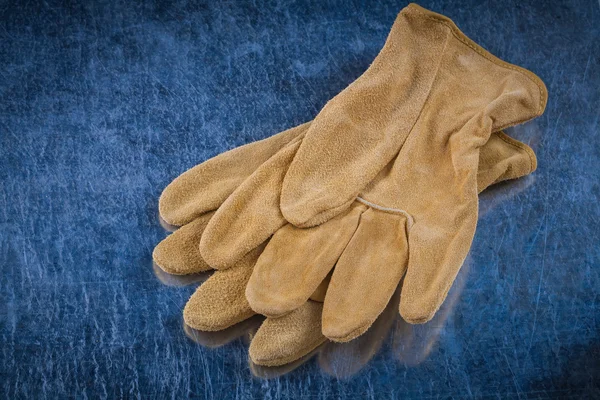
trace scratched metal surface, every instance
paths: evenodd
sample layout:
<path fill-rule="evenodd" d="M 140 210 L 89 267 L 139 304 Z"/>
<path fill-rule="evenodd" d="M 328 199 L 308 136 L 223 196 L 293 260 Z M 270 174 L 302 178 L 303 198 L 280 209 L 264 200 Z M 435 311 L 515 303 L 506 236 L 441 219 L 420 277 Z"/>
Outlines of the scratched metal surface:
<path fill-rule="evenodd" d="M 600 36 L 600 5 L 596 0 L 522 1 L 426 1 L 421 5 L 452 17 L 462 30 L 497 56 L 535 71 L 545 82 L 551 94 L 545 115 L 510 132 L 537 151 L 540 167 L 530 178 L 493 188 L 482 196 L 480 220 L 472 251 L 442 311 L 432 323 L 413 327 L 402 322 L 392 307 L 366 336 L 347 345 L 326 345 L 302 363 L 271 371 L 248 366 L 247 343 L 257 321 L 214 335 L 184 332 L 181 309 L 195 288 L 154 275 L 150 251 L 166 234 L 157 221 L 157 198 L 168 182 L 184 170 L 223 151 L 313 118 L 323 104 L 361 74 L 379 51 L 402 1 L 375 1 L 161 2 L 97 1 L 0 3 L 0 320 L 0 398 L 170 398 L 195 397 L 212 399 L 279 398 L 600 398 Z"/>

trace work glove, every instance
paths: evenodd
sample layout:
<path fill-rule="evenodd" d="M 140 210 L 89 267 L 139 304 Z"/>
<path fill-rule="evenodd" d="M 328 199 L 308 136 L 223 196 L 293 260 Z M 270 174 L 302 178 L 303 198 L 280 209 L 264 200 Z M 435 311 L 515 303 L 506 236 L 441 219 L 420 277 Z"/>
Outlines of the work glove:
<path fill-rule="evenodd" d="M 231 150 L 205 162 L 184 173 L 166 188 L 160 200 L 161 217 L 164 209 L 173 210 L 168 200 L 183 198 L 189 191 L 204 194 L 198 198 L 207 212 L 195 219 L 186 215 L 187 210 L 178 210 L 181 218 L 193 220 L 170 235 L 155 248 L 153 255 L 155 263 L 166 273 L 180 275 L 190 275 L 213 270 L 202 258 L 198 245 L 208 221 L 214 214 L 214 209 L 219 207 L 219 197 L 225 198 L 260 167 L 259 162 L 268 163 L 269 159 L 293 145 L 309 127 L 308 123 L 283 132 L 270 138 Z M 274 366 L 286 364 L 299 359 L 312 351 L 327 340 L 322 333 L 322 312 L 328 281 L 324 279 L 312 294 L 311 298 L 288 314 L 279 318 L 267 318 L 255 334 L 250 347 L 250 357 L 256 365 Z M 255 265 L 265 245 L 251 251 L 232 268 L 214 272 L 197 290 L 185 306 L 184 319 L 187 325 L 200 331 L 219 331 L 244 321 L 256 314 L 246 299 L 245 290 Z M 536 166 L 535 157 L 530 148 L 500 132 L 493 134 L 480 153 L 480 168 L 478 179 L 482 189 L 495 182 L 515 178 L 532 172 Z M 162 281 L 167 281 L 163 274 Z"/>
<path fill-rule="evenodd" d="M 471 245 L 477 222 L 478 169 L 481 147 L 489 141 L 492 132 L 529 120 L 543 112 L 547 97 L 545 86 L 533 73 L 498 59 L 469 39 L 447 18 L 411 4 L 399 14 L 383 49 L 369 69 L 358 79 L 327 104 L 302 136 L 264 163 L 229 196 L 208 223 L 200 241 L 201 256 L 214 268 L 225 270 L 270 240 L 260 257 L 246 291 L 248 300 L 255 311 L 268 316 L 281 316 L 303 304 L 335 266 L 323 310 L 323 331 L 331 340 L 346 341 L 363 333 L 385 306 L 400 280 L 405 275 L 399 312 L 408 323 L 422 323 L 430 320 L 443 301 Z M 187 194 L 185 199 L 194 211 L 189 216 L 194 217 L 206 211 L 198 193 Z"/>
<path fill-rule="evenodd" d="M 337 377 L 349 376 L 358 371 L 377 351 L 393 320 L 391 313 L 399 304 L 399 290 L 366 334 L 349 343 L 338 343 L 328 342 L 321 332 L 321 317 L 327 282 L 301 307 L 281 318 L 267 318 L 264 322 L 257 315 L 244 319 L 248 315 L 252 315 L 252 311 L 237 305 L 244 304 L 243 283 L 220 280 L 201 289 L 190 300 L 185 312 L 185 332 L 194 341 L 210 348 L 219 347 L 247 334 L 252 338 L 249 351 L 251 369 L 255 375 L 262 377 L 275 377 L 292 370 L 317 354 L 320 367 Z M 155 274 L 165 285 L 180 286 L 204 281 L 209 277 L 205 271 L 210 267 L 198 268 L 203 265 L 195 240 L 181 231 L 162 242 L 155 252 L 155 258 L 162 259 L 162 263 L 169 266 L 169 271 L 186 275 L 172 275 L 155 265 Z M 424 326 L 414 327 L 398 319 L 393 342 L 395 354 L 403 361 L 412 364 L 421 362 L 431 350 L 463 287 L 467 270 L 463 267 L 461 271 L 462 278 L 451 299 L 445 302 L 443 312 L 436 314 L 435 320 Z M 506 151 L 481 151 L 481 166 L 495 164 L 495 168 L 481 170 L 479 182 L 490 181 L 490 177 L 497 177 L 498 181 L 516 174 L 509 170 L 525 171 L 535 169 L 535 157 L 526 146 L 506 138 Z M 532 180 L 526 180 L 500 189 L 500 198 L 496 191 L 486 191 L 487 199 L 480 214 L 487 212 L 498 202 L 526 188 Z M 258 146 L 269 148 L 276 137 L 229 152 L 244 161 L 243 154 L 250 156 L 260 150 L 243 151 Z M 235 168 L 224 168 L 219 180 L 242 179 Z M 211 295 L 212 290 L 234 301 L 223 301 Z M 226 153 L 208 163 L 228 158 Z M 505 146 L 499 141 L 497 146 L 488 145 L 490 149 Z M 186 252 L 188 247 L 193 250 L 183 257 L 178 257 Z M 170 231 L 174 227 L 164 226 Z M 228 177 L 226 171 L 232 172 Z"/>
<path fill-rule="evenodd" d="M 384 143 L 401 147 L 394 162 L 388 165 L 365 191 L 358 183 L 353 190 L 364 190 L 365 194 L 357 201 L 384 213 L 394 212 L 406 218 L 405 227 L 416 219 L 403 208 L 382 206 L 367 199 L 369 195 L 384 198 L 397 188 L 386 183 L 387 177 L 397 175 L 405 181 L 411 183 L 411 175 L 425 175 L 422 170 L 435 171 L 439 165 L 455 168 L 449 173 L 439 175 L 449 176 L 450 180 L 436 179 L 446 184 L 462 184 L 460 190 L 450 190 L 450 209 L 472 209 L 473 177 L 472 167 L 478 164 L 472 160 L 480 157 L 479 148 L 488 140 L 490 129 L 509 125 L 526 120 L 541 112 L 545 105 L 545 89 L 537 77 L 517 67 L 501 62 L 470 41 L 446 18 L 411 5 L 400 14 L 383 51 L 370 69 L 348 89 L 329 103 L 317 119 L 320 129 L 314 129 L 315 123 L 296 138 L 288 141 L 283 149 L 255 170 L 253 174 L 229 197 L 207 226 L 207 234 L 199 234 L 203 255 L 212 265 L 224 269 L 240 263 L 251 265 L 253 259 L 262 253 L 265 240 L 281 227 L 288 227 L 279 207 L 281 198 L 284 215 L 291 209 L 284 206 L 288 170 L 292 171 L 291 165 L 307 155 L 300 156 L 307 143 L 325 143 L 328 139 L 333 145 L 319 150 L 345 155 L 347 144 L 351 150 L 363 151 L 362 158 L 351 157 L 359 165 L 370 159 L 375 163 L 381 163 L 388 153 L 387 146 L 377 148 L 378 138 Z M 188 223 L 198 217 L 196 228 L 197 233 L 211 217 L 205 214 L 221 201 L 235 184 L 219 184 L 214 193 L 207 193 L 199 189 L 206 187 L 204 181 L 185 190 L 186 183 L 202 174 L 203 166 L 191 171 L 168 188 L 161 198 L 161 213 L 166 220 L 181 224 Z M 425 98 L 446 107 L 438 112 L 442 116 L 449 117 L 450 129 L 440 129 L 440 118 L 424 100 L 421 109 L 415 116 L 414 124 L 410 126 L 398 122 L 414 108 L 414 101 L 406 108 L 402 100 L 401 82 L 410 89 L 411 84 L 396 71 L 398 62 L 389 62 L 411 49 L 416 49 L 417 59 L 421 61 L 447 53 L 446 60 L 440 59 L 430 80 L 431 85 Z M 298 225 L 311 225 L 345 212 L 351 206 L 356 215 L 370 210 L 358 209 L 352 200 L 326 210 L 322 210 L 303 221 L 295 220 Z M 410 166 L 404 177 L 398 173 L 398 160 L 414 158 L 404 147 L 413 147 L 417 154 L 422 153 L 423 142 L 433 145 L 432 153 L 436 156 L 425 157 L 423 166 Z M 409 77 L 414 70 L 417 78 L 425 76 L 430 65 L 426 63 L 421 68 L 409 59 L 412 54 L 408 51 L 406 68 Z M 330 174 L 336 174 L 335 168 L 326 168 L 322 171 L 310 164 L 299 161 L 304 167 L 309 178 L 315 171 L 326 178 Z M 266 307 L 275 306 L 273 312 L 268 311 L 264 313 L 275 315 L 288 312 L 289 304 L 279 307 L 277 296 L 267 300 L 276 300 Z M 348 340 L 368 328 L 368 322 L 344 337 L 331 335 L 333 339 Z M 349 174 L 351 181 L 364 180 L 363 169 L 353 167 Z M 462 108 L 454 110 L 447 94 L 457 94 Z M 368 113 L 363 113 L 355 105 L 361 101 L 361 93 L 366 96 Z M 386 296 L 384 292 L 375 306 L 367 310 L 368 319 L 372 319 L 373 315 Z M 374 93 L 393 103 L 391 107 L 381 106 Z M 485 86 L 499 80 L 503 85 L 492 90 L 486 90 Z M 417 79 L 412 91 L 418 94 L 423 82 Z M 204 168 L 209 174 L 219 175 L 220 168 Z M 328 184 L 325 192 L 337 193 L 337 186 Z M 364 132 L 364 142 L 354 140 L 358 131 Z M 456 213 L 460 227 L 464 224 L 464 213 Z M 323 280 L 312 278 L 311 286 L 320 280 L 315 290 L 323 286 Z M 539 107 L 535 108 L 536 96 L 533 86 L 537 86 L 539 91 L 538 101 Z M 442 51 L 430 51 L 438 46 L 441 39 L 444 43 Z M 382 110 L 382 117 L 373 114 L 374 107 Z M 480 70 L 486 70 L 490 76 L 477 76 Z M 302 288 L 300 297 L 306 298 L 307 288 Z M 242 276 L 226 282 L 243 282 Z M 442 249 L 442 253 L 449 254 L 456 245 L 449 249 Z M 407 192 L 414 192 L 414 186 L 406 186 Z M 258 158 L 250 160 L 249 165 L 256 165 Z M 428 34 L 433 35 L 423 42 L 418 42 Z M 324 266 L 319 273 L 327 269 L 331 270 L 332 266 Z M 462 47 L 468 48 L 466 54 L 461 54 Z M 349 132 L 348 141 L 341 133 Z M 389 98 L 398 96 L 401 100 L 393 101 Z M 434 44 L 430 47 L 425 46 L 428 40 Z M 271 246 L 266 248 L 273 251 L 278 246 Z M 427 318 L 417 319 L 411 322 L 421 322 Z M 414 144 L 410 146 L 404 146 L 404 141 Z M 256 308 L 262 307 L 258 298 Z M 228 183 L 241 181 L 232 178 Z M 475 221 L 476 217 L 476 193 L 475 189 Z M 460 77 L 460 73 L 465 73 L 465 80 Z M 443 195 L 448 194 L 443 190 L 437 190 Z M 455 110 L 459 118 L 452 117 Z M 390 80 L 396 87 L 388 86 Z M 294 184 L 293 178 L 289 186 L 293 188 Z M 408 36 L 407 40 L 402 39 L 401 35 Z M 282 269 L 284 277 L 288 269 Z M 373 160 L 373 151 L 378 156 Z M 421 221 L 417 217 L 415 226 Z M 401 225 L 402 221 L 396 221 L 396 225 Z M 231 315 L 242 315 L 233 311 Z M 466 217 L 466 223 L 473 220 Z M 429 228 L 439 228 L 433 224 Z M 194 249 L 194 244 L 186 250 Z M 247 258 L 250 262 L 244 262 L 243 258 Z M 218 318 L 226 320 L 225 315 Z M 427 194 L 427 190 L 418 189 Z M 443 268 L 444 273 L 450 268 Z M 245 286 L 238 283 L 238 288 Z M 421 136 L 415 133 L 422 131 Z M 429 227 L 425 223 L 420 226 Z M 390 118 L 389 113 L 395 114 Z M 398 142 L 397 137 L 403 138 Z M 436 26 L 427 26 L 432 23 Z M 461 160 L 462 155 L 466 160 Z"/>

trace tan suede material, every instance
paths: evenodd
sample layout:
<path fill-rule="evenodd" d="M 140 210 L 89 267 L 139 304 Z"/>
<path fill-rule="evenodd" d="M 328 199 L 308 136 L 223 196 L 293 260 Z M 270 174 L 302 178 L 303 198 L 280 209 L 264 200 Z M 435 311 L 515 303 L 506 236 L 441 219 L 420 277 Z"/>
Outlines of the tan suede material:
<path fill-rule="evenodd" d="M 390 325 L 395 319 L 391 315 L 398 306 L 399 290 L 383 312 L 367 332 L 351 342 L 340 344 L 331 341 L 310 351 L 311 345 L 326 338 L 320 333 L 321 340 L 312 331 L 309 337 L 294 343 L 282 354 L 278 343 L 278 338 L 265 335 L 253 346 L 253 357 L 259 362 L 264 359 L 272 367 L 264 367 L 251 361 L 250 364 L 253 375 L 263 378 L 274 378 L 290 372 L 307 361 L 317 352 L 319 365 L 323 371 L 338 378 L 347 378 L 358 372 L 377 352 L 386 336 Z M 455 306 L 466 280 L 463 277 L 458 285 L 453 285 L 452 298 L 445 301 L 443 308 L 436 315 L 433 321 L 425 326 L 414 327 L 401 320 L 397 321 L 394 337 L 394 353 L 399 360 L 408 365 L 417 365 L 424 360 L 435 344 L 445 321 Z M 225 329 L 217 331 L 198 331 L 184 324 L 185 334 L 199 344 L 213 348 L 221 346 L 239 338 L 245 338 L 247 334 L 255 335 L 263 320 L 255 316 Z M 487 197 L 480 211 L 480 217 L 500 202 L 527 188 L 530 181 L 523 181 L 517 187 L 513 184 L 509 192 L 504 188 L 485 192 L 493 195 Z M 161 282 L 171 286 L 181 286 L 195 282 L 202 275 L 170 276 L 157 267 L 156 272 Z M 321 317 L 315 313 L 303 313 L 311 316 L 304 324 L 309 327 L 320 323 Z M 319 292 L 327 288 L 328 276 L 320 286 Z M 292 323 L 287 327 L 280 325 L 280 329 L 291 330 L 297 329 Z M 487 174 L 485 169 L 480 169 L 480 174 L 491 177 L 498 174 Z M 460 274 L 464 276 L 468 273 L 463 266 Z M 531 165 L 535 166 L 535 158 L 532 153 Z M 513 168 L 502 168 L 508 172 Z M 285 333 L 285 337 L 294 337 Z M 288 321 L 285 317 L 280 322 Z M 274 368 L 275 364 L 282 367 Z"/>
<path fill-rule="evenodd" d="M 219 208 L 206 226 L 205 232 L 200 241 L 200 251 L 205 261 L 215 269 L 225 269 L 230 267 L 248 252 L 268 239 L 276 231 L 286 223 L 279 209 L 279 198 L 283 179 L 301 141 L 294 141 L 285 147 L 263 164 L 235 190 L 235 194 L 228 197 Z"/>
<path fill-rule="evenodd" d="M 321 281 L 317 288 L 310 297 L 310 299 L 319 302 L 324 302 L 325 297 L 330 281 L 331 277 L 331 273 L 325 277 L 326 278 Z"/>
<path fill-rule="evenodd" d="M 465 166 L 451 163 L 464 155 L 473 168 L 477 160 L 476 149 L 486 142 L 490 133 L 523 122 L 540 115 L 545 108 L 547 92 L 543 82 L 531 72 L 498 59 L 464 35 L 449 18 L 412 4 L 400 12 L 381 52 L 367 71 L 326 105 L 312 123 L 286 175 L 281 196 L 281 210 L 286 220 L 300 227 L 314 226 L 336 215 L 366 187 L 398 154 L 408 138 L 419 143 L 400 157 L 410 157 L 412 165 L 441 171 L 462 170 Z M 441 154 L 439 147 L 444 147 L 442 160 L 433 157 Z M 431 165 L 431 158 L 438 162 Z"/>
<path fill-rule="evenodd" d="M 208 221 L 212 216 L 212 211 L 203 215 L 180 229 L 174 234 L 168 237 L 155 248 L 153 256 L 156 263 L 165 271 L 171 274 L 191 274 L 206 271 L 211 269 L 203 260 L 197 247 L 204 228 Z M 502 133 L 497 133 L 491 136 L 488 146 L 484 146 L 481 156 L 483 165 L 493 165 L 497 168 L 480 168 L 479 179 L 485 186 L 490 183 L 502 180 L 515 178 L 526 174 L 535 168 L 535 157 L 528 147 Z M 177 200 L 173 205 L 166 200 L 173 199 L 190 198 L 203 199 L 204 189 L 189 179 L 182 180 L 180 177 L 164 191 L 170 194 L 161 196 L 162 204 L 168 209 L 175 210 L 189 220 L 199 209 L 203 211 L 210 207 L 201 201 L 197 201 L 200 208 L 194 209 L 186 203 L 181 204 Z M 228 176 L 224 170 L 217 178 L 213 173 L 212 179 L 222 180 L 229 182 L 240 180 L 240 173 L 237 165 Z M 321 275 L 308 275 L 317 285 L 321 285 L 321 290 L 315 289 L 316 296 L 315 300 L 323 300 L 324 294 Z M 314 248 L 314 243 L 309 242 L 307 247 L 301 248 L 302 241 L 298 241 L 297 253 L 304 254 Z M 511 143 L 528 154 L 528 158 L 523 158 L 523 153 L 514 151 L 512 146 L 502 146 L 501 140 Z M 326 232 L 320 240 L 330 237 L 340 236 L 340 232 Z M 211 182 L 199 175 L 195 178 L 202 179 L 207 184 L 217 188 L 217 182 Z M 186 172 L 182 176 L 187 176 L 193 171 L 195 175 L 197 170 L 204 171 L 203 167 Z M 190 191 L 188 195 L 177 195 L 177 190 Z M 329 270 L 338 259 L 334 259 L 328 263 L 321 264 L 323 266 L 329 264 Z M 228 157 L 233 151 L 217 156 L 221 158 Z M 188 215 L 177 207 L 184 208 L 193 214 Z M 250 175 L 251 170 L 246 170 L 246 176 Z M 190 182 L 190 186 L 185 186 L 185 182 Z M 234 166 L 233 160 L 228 161 Z M 209 198 L 215 197 L 209 194 Z M 530 159 L 530 163 L 525 162 Z"/>
<path fill-rule="evenodd" d="M 323 317 L 324 328 L 323 333 L 334 341 L 344 342 L 354 339 L 366 331 L 385 308 L 405 272 L 408 255 L 408 245 L 406 237 L 405 216 L 382 212 L 369 208 L 360 217 L 360 224 L 337 263 L 326 295 Z M 345 295 L 340 294 L 343 290 Z M 349 318 L 347 312 L 351 314 Z"/>
<path fill-rule="evenodd" d="M 249 349 L 250 358 L 255 364 L 266 366 L 273 366 L 287 364 L 304 356 L 323 343 L 326 339 L 321 332 L 321 317 L 323 304 L 309 300 L 292 312 L 280 318 L 267 318 L 263 323 L 254 336 Z"/>
<path fill-rule="evenodd" d="M 239 265 L 224 271 L 217 271 L 205 282 L 201 285 L 191 297 L 184 308 L 184 317 L 185 323 L 194 329 L 208 331 L 222 330 L 240 322 L 256 314 L 250 307 L 244 294 L 247 283 L 257 258 L 264 248 L 262 246 L 255 249 L 240 261 Z"/>
<path fill-rule="evenodd" d="M 200 254 L 198 245 L 203 232 L 208 222 L 214 213 L 210 212 L 197 218 L 179 229 L 156 246 L 153 252 L 153 259 L 158 266 L 167 273 L 177 275 L 183 275 L 192 274 L 200 272 L 211 271 L 212 269 L 203 259 Z"/>
<path fill-rule="evenodd" d="M 327 341 L 322 334 L 314 334 L 320 327 L 322 304 L 310 301 L 299 309 L 284 317 L 276 319 L 267 319 L 255 334 L 250 347 L 250 356 L 253 373 L 259 377 L 270 378 L 280 376 L 298 367 L 314 355 L 318 354 L 318 364 L 323 372 L 340 379 L 349 378 L 359 372 L 372 358 L 379 350 L 387 337 L 394 322 L 399 300 L 399 290 L 369 331 L 356 340 L 343 344 Z M 264 366 L 274 367 L 279 365 L 284 367 L 272 369 Z"/>
<path fill-rule="evenodd" d="M 479 153 L 479 166 L 477 178 L 477 185 L 479 193 L 493 184 L 522 177 L 531 173 L 537 169 L 537 159 L 533 151 L 530 147 L 500 131 L 491 135 L 487 143 L 484 145 Z M 528 156 L 528 160 L 524 159 L 524 155 Z M 494 166 L 488 168 L 483 166 Z"/>
<path fill-rule="evenodd" d="M 335 265 L 358 227 L 360 216 L 366 209 L 361 203 L 347 212 L 321 225 L 311 228 L 303 229 L 287 224 L 276 232 L 261 255 L 252 275 L 247 289 L 246 295 L 255 311 L 266 316 L 275 317 L 283 315 L 301 306 L 319 287 Z"/>
<path fill-rule="evenodd" d="M 163 192 L 159 200 L 159 208 L 160 216 L 169 224 L 177 226 L 186 224 L 208 212 L 216 210 L 234 190 L 238 188 L 242 182 L 260 166 L 278 152 L 289 143 L 303 135 L 309 126 L 310 121 L 265 139 L 232 149 L 194 167 L 177 177 Z"/>

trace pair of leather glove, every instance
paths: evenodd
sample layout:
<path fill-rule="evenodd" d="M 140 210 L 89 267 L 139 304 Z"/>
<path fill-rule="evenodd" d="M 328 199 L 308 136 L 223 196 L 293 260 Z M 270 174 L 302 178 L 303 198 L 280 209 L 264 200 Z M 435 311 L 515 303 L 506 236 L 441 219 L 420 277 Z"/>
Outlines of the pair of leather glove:
<path fill-rule="evenodd" d="M 181 275 L 216 270 L 199 288 L 184 307 L 184 322 L 194 329 L 212 331 L 224 329 L 260 313 L 267 317 L 253 337 L 249 354 L 254 363 L 267 366 L 287 364 L 305 355 L 327 340 L 347 342 L 365 333 L 385 308 L 403 278 L 399 310 L 406 323 L 425 323 L 432 318 L 444 300 L 470 248 L 478 217 L 478 193 L 496 182 L 525 176 L 536 169 L 536 158 L 530 147 L 507 136 L 501 129 L 525 122 L 543 113 L 548 95 L 542 80 L 529 71 L 500 60 L 466 37 L 450 19 L 412 4 L 400 12 L 380 53 L 365 73 L 325 105 L 313 121 L 219 155 L 183 173 L 166 188 L 159 201 L 160 216 L 166 223 L 181 227 L 156 247 L 152 258 L 167 273 Z"/>

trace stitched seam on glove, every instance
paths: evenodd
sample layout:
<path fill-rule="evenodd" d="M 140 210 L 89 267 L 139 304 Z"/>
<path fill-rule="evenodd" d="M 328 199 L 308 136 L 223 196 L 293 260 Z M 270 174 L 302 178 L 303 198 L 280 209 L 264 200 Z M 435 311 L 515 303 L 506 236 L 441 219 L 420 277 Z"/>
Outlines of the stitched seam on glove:
<path fill-rule="evenodd" d="M 400 209 L 391 208 L 380 206 L 365 199 L 357 196 L 356 200 L 372 208 L 385 212 L 404 215 L 407 219 L 407 231 L 411 229 L 411 228 L 414 223 L 414 219 L 411 214 L 404 210 Z"/>

